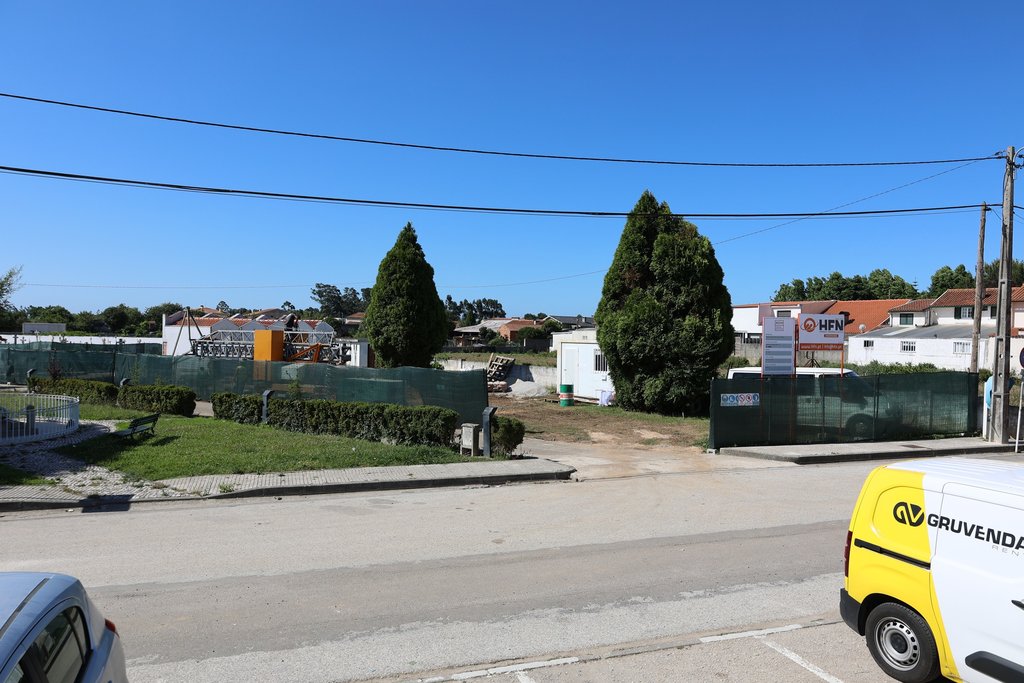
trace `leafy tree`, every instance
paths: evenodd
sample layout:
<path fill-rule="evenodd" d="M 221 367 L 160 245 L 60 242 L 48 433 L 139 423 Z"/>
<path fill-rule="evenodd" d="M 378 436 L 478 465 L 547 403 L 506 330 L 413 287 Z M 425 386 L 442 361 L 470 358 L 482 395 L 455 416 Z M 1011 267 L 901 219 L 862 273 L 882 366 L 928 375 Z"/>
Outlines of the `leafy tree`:
<path fill-rule="evenodd" d="M 914 285 L 908 282 L 901 277 L 894 275 L 887 269 L 877 269 L 870 272 L 866 280 L 873 299 L 893 299 L 906 298 L 913 299 L 918 297 L 919 293 Z"/>
<path fill-rule="evenodd" d="M 413 366 L 418 367 L 429 367 L 434 355 L 443 347 L 448 335 L 448 318 L 444 304 L 438 296 L 434 279 L 434 270 L 427 261 L 410 222 L 399 233 L 396 243 L 381 262 L 360 333 L 366 335 L 376 355 L 377 365 L 381 367 Z"/>
<path fill-rule="evenodd" d="M 810 299 L 806 293 L 806 289 L 804 281 L 800 279 L 794 279 L 790 284 L 782 284 L 776 291 L 772 299 L 774 301 L 805 301 Z"/>
<path fill-rule="evenodd" d="M 971 289 L 975 287 L 975 279 L 962 263 L 953 269 L 948 266 L 943 266 L 936 271 L 931 278 L 931 285 L 928 291 L 928 297 L 936 298 L 948 289 Z"/>
<path fill-rule="evenodd" d="M 159 331 L 162 323 L 162 316 L 172 314 L 185 309 L 180 303 L 166 302 L 145 309 L 142 314 L 142 321 L 139 327 L 138 334 L 146 334 L 155 331 Z"/>
<path fill-rule="evenodd" d="M 460 326 L 475 325 L 484 320 L 496 318 L 504 318 L 506 314 L 502 304 L 497 299 L 478 299 L 470 301 L 465 299 L 460 302 L 455 301 L 450 294 L 446 296 L 444 304 L 447 314 L 452 321 L 457 321 Z"/>
<path fill-rule="evenodd" d="M 0 279 L 0 311 L 11 311 L 13 307 L 10 302 L 10 296 L 21 287 L 20 279 L 22 268 L 19 266 L 11 267 Z"/>
<path fill-rule="evenodd" d="M 64 323 L 70 327 L 74 319 L 74 315 L 66 308 L 62 306 L 57 305 L 44 307 L 34 306 L 27 306 L 26 313 L 30 322 L 39 322 Z"/>
<path fill-rule="evenodd" d="M 723 283 L 723 273 L 709 240 L 700 234 L 696 226 L 672 214 L 667 203 L 660 204 L 649 191 L 645 191 L 629 216 L 603 286 L 602 297 L 595 316 L 599 343 L 606 357 L 619 405 L 627 409 L 672 414 L 700 412 L 707 409 L 710 382 L 719 366 L 733 351 L 733 337 L 731 299 Z"/>
<path fill-rule="evenodd" d="M 997 258 L 983 265 L 983 283 L 985 287 L 990 288 L 998 287 L 999 275 L 999 259 Z M 1024 283 L 1024 261 L 1013 259 L 1011 269 L 1011 284 L 1014 286 L 1019 286 Z"/>
<path fill-rule="evenodd" d="M 100 317 L 108 330 L 116 334 L 130 334 L 137 329 L 142 321 L 142 314 L 137 308 L 128 306 L 123 304 L 106 308 L 100 313 Z"/>
<path fill-rule="evenodd" d="M 281 304 L 280 308 L 285 311 L 293 312 L 296 311 L 296 307 L 291 302 L 286 300 Z"/>
<path fill-rule="evenodd" d="M 102 316 L 89 311 L 82 311 L 74 315 L 72 320 L 68 327 L 69 330 L 94 334 L 106 332 L 110 331 Z"/>
<path fill-rule="evenodd" d="M 226 315 L 231 315 L 231 309 L 229 305 L 226 301 L 222 300 L 217 303 L 215 308 L 219 312 Z"/>
<path fill-rule="evenodd" d="M 343 290 L 334 285 L 321 283 L 316 283 L 312 291 L 311 298 L 319 304 L 321 315 L 332 318 L 343 318 L 356 312 L 365 311 L 369 304 L 372 288 L 364 288 L 358 291 L 351 287 L 347 287 Z"/>

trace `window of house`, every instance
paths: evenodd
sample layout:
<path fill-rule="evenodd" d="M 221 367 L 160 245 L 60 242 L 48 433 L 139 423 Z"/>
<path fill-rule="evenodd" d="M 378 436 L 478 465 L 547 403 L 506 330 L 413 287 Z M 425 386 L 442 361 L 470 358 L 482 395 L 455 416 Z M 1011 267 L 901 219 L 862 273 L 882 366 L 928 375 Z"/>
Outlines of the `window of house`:
<path fill-rule="evenodd" d="M 953 354 L 966 354 L 970 353 L 971 349 L 971 342 L 965 341 L 953 341 Z"/>
<path fill-rule="evenodd" d="M 991 306 L 989 307 L 990 317 L 991 319 L 995 319 L 997 316 L 997 307 L 995 306 Z"/>
<path fill-rule="evenodd" d="M 905 352 L 912 353 L 916 352 L 916 341 L 901 341 L 901 352 Z"/>
<path fill-rule="evenodd" d="M 899 325 L 914 325 L 914 313 L 899 313 Z"/>
<path fill-rule="evenodd" d="M 866 348 L 873 348 L 874 344 L 874 340 L 863 340 L 863 347 Z"/>
<path fill-rule="evenodd" d="M 954 319 L 968 319 L 973 318 L 973 306 L 960 306 L 958 307 L 954 307 Z"/>
<path fill-rule="evenodd" d="M 599 353 L 594 355 L 594 370 L 597 372 L 608 372 L 608 367 L 606 358 L 603 354 Z"/>
<path fill-rule="evenodd" d="M 776 317 L 781 318 L 791 318 L 791 310 L 777 310 L 776 313 Z"/>

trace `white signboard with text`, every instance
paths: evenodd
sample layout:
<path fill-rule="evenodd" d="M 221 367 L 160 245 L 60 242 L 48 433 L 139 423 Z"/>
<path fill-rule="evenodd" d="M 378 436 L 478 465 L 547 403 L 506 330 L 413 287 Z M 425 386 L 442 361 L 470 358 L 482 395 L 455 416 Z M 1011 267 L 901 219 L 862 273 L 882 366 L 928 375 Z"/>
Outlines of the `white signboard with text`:
<path fill-rule="evenodd" d="M 762 347 L 762 375 L 795 375 L 795 340 L 796 320 L 792 318 L 765 318 L 763 322 Z"/>
<path fill-rule="evenodd" d="M 845 317 L 841 315 L 807 314 L 803 313 L 800 315 L 799 344 L 799 350 L 804 351 L 827 350 L 843 350 L 845 335 L 844 329 L 845 323 Z"/>

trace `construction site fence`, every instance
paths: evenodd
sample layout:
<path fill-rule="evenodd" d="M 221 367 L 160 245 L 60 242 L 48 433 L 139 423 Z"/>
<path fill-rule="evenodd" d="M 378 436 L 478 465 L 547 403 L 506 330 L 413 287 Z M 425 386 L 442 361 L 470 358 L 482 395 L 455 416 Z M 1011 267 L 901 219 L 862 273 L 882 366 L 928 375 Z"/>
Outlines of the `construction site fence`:
<path fill-rule="evenodd" d="M 979 431 L 978 375 L 974 373 L 946 372 L 861 376 L 780 376 L 712 380 L 709 447 L 714 449 L 735 446 L 780 445 L 902 439 L 974 434 Z"/>
<path fill-rule="evenodd" d="M 11 384 L 26 384 L 29 369 L 39 377 L 56 377 L 96 380 L 118 383 L 125 379 L 136 385 L 172 384 L 192 388 L 200 400 L 209 400 L 213 393 L 225 391 L 242 394 L 261 394 L 266 390 L 273 390 L 283 397 L 298 395 L 307 399 L 324 399 L 348 402 L 375 402 L 410 406 L 431 405 L 454 409 L 464 422 L 479 423 L 488 401 L 485 370 L 451 371 L 407 367 L 383 369 L 337 366 L 324 363 L 295 363 L 186 356 L 165 356 L 146 353 L 127 353 L 122 346 L 83 350 L 76 344 L 55 344 L 49 349 L 25 348 L 30 345 L 0 345 L 0 378 Z"/>

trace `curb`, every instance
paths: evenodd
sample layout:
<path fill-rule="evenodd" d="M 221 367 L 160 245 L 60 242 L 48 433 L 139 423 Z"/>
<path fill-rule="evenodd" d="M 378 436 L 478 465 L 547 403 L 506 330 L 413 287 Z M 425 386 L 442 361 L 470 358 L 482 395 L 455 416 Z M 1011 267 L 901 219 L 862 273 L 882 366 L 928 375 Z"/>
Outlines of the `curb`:
<path fill-rule="evenodd" d="M 793 463 L 799 465 L 858 462 L 876 460 L 986 454 L 1000 454 L 1013 453 L 1012 445 L 1008 448 L 1004 447 L 1000 448 L 990 446 L 964 447 L 944 449 L 920 448 L 902 448 L 898 450 L 880 450 L 868 452 L 834 453 L 810 454 L 806 455 L 775 453 L 737 448 L 724 448 L 719 451 L 725 455 L 738 456 L 766 460 Z"/>
<path fill-rule="evenodd" d="M 557 471 L 513 474 L 486 475 L 410 480 L 384 480 L 311 485 L 278 486 L 247 489 L 203 496 L 184 496 L 134 499 L 121 496 L 100 496 L 75 500 L 0 500 L 0 512 L 79 508 L 86 510 L 98 508 L 128 508 L 133 505 L 145 503 L 163 503 L 179 501 L 214 500 L 257 497 L 314 495 L 338 493 L 417 489 L 480 485 L 494 486 L 520 482 L 555 481 L 567 481 L 575 471 L 575 467 Z"/>

